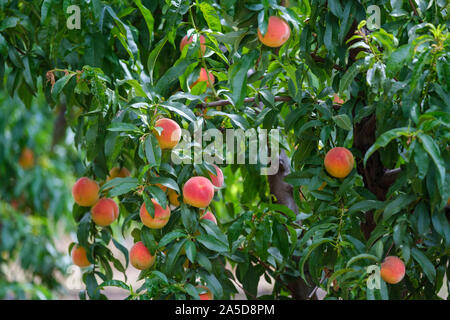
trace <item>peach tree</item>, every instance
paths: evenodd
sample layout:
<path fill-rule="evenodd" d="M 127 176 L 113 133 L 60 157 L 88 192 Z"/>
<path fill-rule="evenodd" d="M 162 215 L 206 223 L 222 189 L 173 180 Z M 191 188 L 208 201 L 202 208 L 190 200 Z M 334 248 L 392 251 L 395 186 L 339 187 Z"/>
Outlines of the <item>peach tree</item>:
<path fill-rule="evenodd" d="M 320 288 L 327 299 L 437 299 L 448 271 L 450 236 L 448 205 L 449 193 L 449 70 L 448 3 L 439 0 L 343 1 L 338 0 L 266 1 L 98 1 L 7 1 L 0 1 L 0 76 L 5 64 L 12 69 L 5 81 L 10 93 L 26 101 L 36 90 L 37 78 L 46 81 L 45 94 L 50 107 L 64 107 L 66 121 L 74 133 L 74 142 L 83 158 L 83 171 L 74 189 L 73 219 L 77 222 L 77 242 L 69 247 L 74 262 L 84 268 L 85 291 L 80 292 L 80 298 L 105 299 L 103 288 L 116 285 L 130 292 L 128 299 L 230 299 L 241 289 L 249 299 L 315 299 Z M 246 151 L 242 162 L 211 143 L 185 139 L 179 131 L 195 136 L 198 128 L 219 130 L 225 136 L 228 130 L 277 130 L 278 154 L 271 144 L 258 146 L 269 149 L 279 170 L 269 175 L 261 175 L 262 161 L 251 162 L 255 154 Z M 132 289 L 127 276 L 128 263 L 141 270 L 142 286 Z M 195 151 L 174 162 L 173 148 L 183 141 Z M 217 159 L 218 171 L 209 160 L 196 161 L 195 149 Z M 262 295 L 257 289 L 261 277 L 273 285 L 273 290 Z M 121 235 L 133 237 L 132 248 L 119 240 Z M 122 280 L 113 277 L 113 268 L 124 274 Z M 251 150 L 251 141 L 244 140 L 243 146 Z M 214 180 L 223 174 L 223 184 Z M 123 256 L 113 255 L 112 246 Z"/>

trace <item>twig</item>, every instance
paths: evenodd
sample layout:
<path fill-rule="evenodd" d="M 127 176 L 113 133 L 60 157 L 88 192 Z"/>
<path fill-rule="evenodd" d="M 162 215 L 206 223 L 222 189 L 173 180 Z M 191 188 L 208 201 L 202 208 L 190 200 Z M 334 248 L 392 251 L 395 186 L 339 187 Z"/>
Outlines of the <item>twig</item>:
<path fill-rule="evenodd" d="M 412 1 L 413 0 L 409 0 L 410 5 L 412 8 L 414 12 L 414 14 L 420 18 L 420 17 L 414 4 Z"/>

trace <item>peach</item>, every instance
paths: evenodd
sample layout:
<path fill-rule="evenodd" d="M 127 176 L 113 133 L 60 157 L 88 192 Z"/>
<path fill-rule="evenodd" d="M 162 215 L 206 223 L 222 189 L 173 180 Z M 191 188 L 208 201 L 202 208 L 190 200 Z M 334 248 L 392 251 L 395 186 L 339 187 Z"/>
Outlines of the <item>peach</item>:
<path fill-rule="evenodd" d="M 178 201 L 179 194 L 174 190 L 173 189 L 169 189 L 168 194 L 169 201 L 171 205 L 178 207 L 180 204 L 179 199 Z"/>
<path fill-rule="evenodd" d="M 206 219 L 211 221 L 215 223 L 217 226 L 217 221 L 213 213 L 209 211 L 204 214 L 204 215 L 200 217 L 200 221 L 202 219 Z"/>
<path fill-rule="evenodd" d="M 169 206 L 164 209 L 157 203 L 155 199 L 151 199 L 154 206 L 154 218 L 150 215 L 145 206 L 145 203 L 142 204 L 140 210 L 140 217 L 143 224 L 149 228 L 154 229 L 160 229 L 164 227 L 168 223 L 170 216 L 171 212 Z"/>
<path fill-rule="evenodd" d="M 141 240 L 140 242 L 135 243 L 131 249 L 130 250 L 129 254 L 130 262 L 136 269 L 143 270 L 150 268 L 154 263 L 156 259 L 156 255 L 152 256 L 150 252 Z"/>
<path fill-rule="evenodd" d="M 183 51 L 183 48 L 188 44 L 190 45 L 193 41 L 193 36 L 189 37 L 189 40 L 186 34 L 182 39 L 180 43 L 180 51 Z M 204 55 L 206 50 L 206 46 L 204 45 L 205 41 L 205 37 L 202 35 L 201 34 L 198 38 L 199 42 L 200 40 L 201 55 Z"/>
<path fill-rule="evenodd" d="M 184 202 L 192 206 L 199 208 L 204 208 L 208 206 L 212 200 L 214 195 L 214 187 L 210 180 L 204 177 L 200 176 L 190 178 L 184 185 L 183 188 L 183 198 Z"/>
<path fill-rule="evenodd" d="M 381 265 L 380 275 L 384 281 L 391 284 L 395 284 L 401 281 L 405 274 L 405 266 L 402 260 L 395 256 L 387 256 Z"/>
<path fill-rule="evenodd" d="M 290 35 L 290 28 L 288 24 L 282 19 L 276 16 L 269 17 L 267 29 L 265 34 L 263 37 L 258 27 L 258 37 L 261 42 L 265 45 L 271 47 L 279 47 L 285 43 L 289 39 Z"/>
<path fill-rule="evenodd" d="M 325 157 L 324 162 L 325 168 L 328 173 L 332 176 L 338 178 L 344 178 L 352 171 L 354 164 L 354 158 L 351 152 L 347 149 L 343 147 L 335 147 L 328 152 Z"/>
<path fill-rule="evenodd" d="M 86 177 L 81 177 L 83 178 L 78 179 L 74 185 L 72 189 L 72 193 L 74 200 L 78 205 L 87 207 L 91 206 L 95 204 L 99 198 L 99 187 L 96 181 L 90 179 Z"/>
<path fill-rule="evenodd" d="M 178 143 L 181 138 L 181 129 L 179 125 L 174 121 L 170 119 L 166 118 L 162 118 L 157 120 L 154 127 L 162 127 L 161 135 L 154 129 L 154 133 L 160 145 L 161 149 L 171 149 L 175 147 Z"/>
<path fill-rule="evenodd" d="M 344 103 L 344 99 L 343 101 L 336 93 L 333 96 L 333 103 L 338 104 L 342 104 Z"/>
<path fill-rule="evenodd" d="M 34 165 L 34 154 L 32 150 L 28 148 L 24 148 L 22 151 L 18 162 L 21 167 L 26 170 L 32 168 Z"/>
<path fill-rule="evenodd" d="M 76 244 L 72 249 L 71 254 L 73 263 L 78 266 L 82 268 L 90 266 L 91 264 L 88 259 L 86 249 Z"/>
<path fill-rule="evenodd" d="M 214 298 L 213 294 L 212 293 L 206 286 L 197 286 L 197 288 L 200 288 L 204 290 L 199 294 L 200 300 L 213 300 Z"/>
<path fill-rule="evenodd" d="M 198 79 L 192 84 L 191 83 L 190 88 L 193 88 L 197 83 L 202 82 L 206 82 L 207 87 L 211 87 L 213 86 L 215 82 L 215 78 L 211 71 L 207 74 L 207 72 L 205 68 L 201 68 L 200 71 Z M 208 74 L 209 76 L 209 83 L 208 80 Z"/>
<path fill-rule="evenodd" d="M 103 227 L 108 226 L 112 223 L 118 218 L 119 210 L 117 204 L 111 199 L 106 198 L 102 198 L 93 206 L 91 210 L 92 220 L 98 225 Z"/>
<path fill-rule="evenodd" d="M 108 181 L 118 177 L 121 178 L 129 177 L 130 176 L 130 172 L 127 168 L 123 167 L 121 168 L 117 167 L 113 167 L 109 172 L 109 174 L 107 178 Z"/>
<path fill-rule="evenodd" d="M 222 187 L 222 186 L 224 182 L 224 178 L 222 170 L 217 166 L 214 163 L 213 165 L 216 170 L 217 175 L 210 173 L 209 174 L 209 175 L 213 185 L 219 188 Z"/>

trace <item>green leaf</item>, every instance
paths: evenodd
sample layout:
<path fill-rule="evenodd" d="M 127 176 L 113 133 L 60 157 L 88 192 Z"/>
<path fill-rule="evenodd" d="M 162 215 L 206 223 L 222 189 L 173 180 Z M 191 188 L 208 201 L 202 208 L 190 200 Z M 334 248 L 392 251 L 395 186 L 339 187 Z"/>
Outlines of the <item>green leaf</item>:
<path fill-rule="evenodd" d="M 152 255 L 155 255 L 155 253 L 158 247 L 158 245 L 150 228 L 143 226 L 141 230 L 141 239 L 147 249 L 149 250 Z"/>
<path fill-rule="evenodd" d="M 106 129 L 109 131 L 118 132 L 136 132 L 140 133 L 141 132 L 139 128 L 135 125 L 130 123 L 112 122 L 110 126 Z"/>
<path fill-rule="evenodd" d="M 159 167 L 161 163 L 161 156 L 162 152 L 157 139 L 156 138 L 153 134 L 149 134 L 145 140 L 145 154 L 148 162 L 150 166 L 150 168 L 155 167 Z"/>
<path fill-rule="evenodd" d="M 51 91 L 52 99 L 53 97 L 54 101 L 58 101 L 57 99 L 60 93 L 67 84 L 71 78 L 76 74 L 74 73 L 70 73 L 57 80 L 55 83 Z"/>
<path fill-rule="evenodd" d="M 187 108 L 186 106 L 181 103 L 170 101 L 168 101 L 164 103 L 160 106 L 168 110 L 177 114 L 188 121 L 189 122 L 195 122 L 197 118 L 191 109 Z"/>
<path fill-rule="evenodd" d="M 239 59 L 229 68 L 228 75 L 229 76 L 228 81 L 231 91 L 231 100 L 236 107 L 240 107 L 243 103 L 247 90 L 247 72 L 253 65 L 258 56 L 258 50 L 253 50 L 247 54 L 243 56 Z"/>
<path fill-rule="evenodd" d="M 191 241 L 186 241 L 184 245 L 185 250 L 187 258 L 193 263 L 195 263 L 196 256 L 197 252 L 196 245 Z"/>
<path fill-rule="evenodd" d="M 423 133 L 418 133 L 418 136 L 423 147 L 428 154 L 429 154 L 437 168 L 439 173 L 441 189 L 443 188 L 443 184 L 444 184 L 446 180 L 445 177 L 446 167 L 438 146 L 434 140 L 428 135 Z"/>
<path fill-rule="evenodd" d="M 154 84 L 153 73 L 158 57 L 162 49 L 168 40 L 166 35 L 164 38 L 160 40 L 154 48 L 149 55 L 147 62 L 147 66 L 149 74 L 150 79 L 150 83 L 153 85 Z"/>
<path fill-rule="evenodd" d="M 98 290 L 99 290 L 105 287 L 110 287 L 112 286 L 124 289 L 130 291 L 130 287 L 125 283 L 123 281 L 117 280 L 110 280 L 102 283 L 95 289 Z"/>
<path fill-rule="evenodd" d="M 368 259 L 376 261 L 374 262 L 379 262 L 379 261 L 378 257 L 375 256 L 370 254 L 364 253 L 353 257 L 347 262 L 346 266 L 347 268 L 351 266 L 354 263 L 359 260 L 364 259 Z"/>
<path fill-rule="evenodd" d="M 131 177 L 127 177 L 125 178 L 115 178 L 105 183 L 100 189 L 100 191 L 108 190 L 108 195 L 111 197 L 115 197 L 129 192 L 136 189 L 138 186 L 138 180 L 135 178 Z"/>
<path fill-rule="evenodd" d="M 344 114 L 340 114 L 340 115 L 333 116 L 333 120 L 334 120 L 337 126 L 345 130 L 349 131 L 353 129 L 352 122 L 348 115 Z"/>
<path fill-rule="evenodd" d="M 374 200 L 364 200 L 357 203 L 356 203 L 350 207 L 348 213 L 350 214 L 356 212 L 361 212 L 359 211 L 365 212 L 376 209 L 380 209 L 384 207 L 385 205 L 386 204 L 382 201 Z"/>
<path fill-rule="evenodd" d="M 220 241 L 216 238 L 210 235 L 206 234 L 202 234 L 196 238 L 198 242 L 199 242 L 207 248 L 213 251 L 221 253 L 229 251 L 228 243 L 224 243 Z"/>
<path fill-rule="evenodd" d="M 140 11 L 143 16 L 147 26 L 149 34 L 150 41 L 153 35 L 154 19 L 152 14 L 151 11 L 144 6 L 142 4 L 141 0 L 133 0 L 135 4 L 136 4 Z"/>
<path fill-rule="evenodd" d="M 362 63 L 362 61 L 358 60 L 350 66 L 346 72 L 342 77 L 340 81 L 339 88 L 339 94 L 341 95 L 346 91 L 353 81 L 356 76 L 360 71 Z"/>
<path fill-rule="evenodd" d="M 176 239 L 183 238 L 184 238 L 187 236 L 185 232 L 183 230 L 179 229 L 172 231 L 164 235 L 159 242 L 158 246 L 160 249 L 166 246 Z"/>
<path fill-rule="evenodd" d="M 210 4 L 206 2 L 202 2 L 202 3 L 197 4 L 202 12 L 205 20 L 211 30 L 221 32 L 222 29 L 220 19 L 217 13 L 217 10 Z"/>
<path fill-rule="evenodd" d="M 367 161 L 372 154 L 377 150 L 380 148 L 385 147 L 393 140 L 401 136 L 405 136 L 408 137 L 413 135 L 413 132 L 410 130 L 414 130 L 414 128 L 404 127 L 400 127 L 402 128 L 395 128 L 383 133 L 383 134 L 378 137 L 374 145 L 371 146 L 367 151 L 364 158 L 364 165 L 365 167 Z"/>
<path fill-rule="evenodd" d="M 412 194 L 401 194 L 396 198 L 392 201 L 387 204 L 384 210 L 383 215 L 383 220 L 385 221 L 387 220 L 395 214 L 399 212 L 413 202 L 416 198 L 416 196 Z"/>
<path fill-rule="evenodd" d="M 427 258 L 427 256 L 418 249 L 414 247 L 413 249 L 412 247 L 411 254 L 412 256 L 417 262 L 421 267 L 424 273 L 430 281 L 433 285 L 434 284 L 436 276 L 436 270 L 434 266 L 431 261 Z"/>
<path fill-rule="evenodd" d="M 178 77 L 182 75 L 186 70 L 189 65 L 196 61 L 193 59 L 184 59 L 176 62 L 174 66 L 168 69 L 164 75 L 157 82 L 155 87 L 155 91 L 162 96 L 167 95 L 171 86 L 175 84 L 178 80 Z"/>
<path fill-rule="evenodd" d="M 180 190 L 178 185 L 175 180 L 171 179 L 173 178 L 163 177 L 152 177 L 149 182 L 152 184 L 160 184 L 176 191 L 180 194 Z"/>

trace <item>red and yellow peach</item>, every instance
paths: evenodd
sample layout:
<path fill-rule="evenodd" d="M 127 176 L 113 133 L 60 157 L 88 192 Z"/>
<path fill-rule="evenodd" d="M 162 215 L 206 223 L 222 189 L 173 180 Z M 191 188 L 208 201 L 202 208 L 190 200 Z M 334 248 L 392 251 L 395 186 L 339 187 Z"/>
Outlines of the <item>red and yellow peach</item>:
<path fill-rule="evenodd" d="M 140 210 L 140 218 L 143 224 L 149 228 L 154 229 L 160 229 L 164 227 L 168 223 L 170 216 L 171 212 L 169 206 L 164 209 L 157 203 L 155 199 L 151 199 L 154 206 L 154 218 L 150 215 L 145 206 L 145 203 L 142 204 Z"/>
<path fill-rule="evenodd" d="M 214 196 L 214 187 L 210 180 L 204 177 L 200 176 L 190 178 L 184 185 L 183 188 L 183 196 L 184 202 L 192 206 L 199 208 L 204 208 L 208 206 L 212 200 Z"/>
<path fill-rule="evenodd" d="M 118 217 L 119 213 L 119 209 L 115 201 L 111 199 L 106 198 L 102 198 L 92 207 L 91 212 L 92 219 L 97 225 L 105 227 L 113 223 Z"/>
<path fill-rule="evenodd" d="M 141 270 L 145 270 L 151 267 L 154 263 L 156 259 L 156 254 L 155 256 L 151 255 L 150 251 L 148 249 L 141 240 L 140 242 L 135 243 L 132 248 L 131 248 L 129 253 L 130 263 L 137 269 Z"/>
<path fill-rule="evenodd" d="M 90 266 L 91 264 L 88 259 L 86 250 L 83 247 L 76 244 L 72 249 L 71 254 L 73 263 L 78 266 L 82 268 Z"/>
<path fill-rule="evenodd" d="M 325 157 L 324 162 L 325 168 L 328 173 L 332 176 L 338 178 L 344 178 L 349 175 L 353 168 L 354 164 L 354 158 L 351 152 L 347 149 L 343 147 L 335 147 L 328 152 Z"/>
<path fill-rule="evenodd" d="M 403 278 L 405 274 L 405 265 L 401 259 L 395 256 L 387 256 L 381 265 L 380 275 L 385 282 L 392 284 L 396 284 L 400 282 Z"/>
<path fill-rule="evenodd" d="M 210 173 L 209 174 L 211 180 L 213 185 L 218 188 L 222 187 L 222 186 L 224 182 L 224 178 L 222 170 L 217 166 L 214 163 L 213 165 L 216 170 L 216 174 Z"/>
<path fill-rule="evenodd" d="M 86 177 L 81 177 L 83 178 L 78 179 L 74 185 L 72 189 L 72 193 L 74 200 L 78 205 L 82 206 L 87 207 L 91 206 L 95 204 L 99 198 L 99 187 L 96 181 L 90 179 Z"/>
<path fill-rule="evenodd" d="M 195 38 L 191 35 L 188 39 L 188 37 L 186 34 L 182 39 L 180 43 L 180 51 L 183 51 L 183 49 L 186 45 L 190 44 L 189 45 L 193 42 L 193 38 Z M 200 41 L 201 55 L 204 55 L 206 50 L 205 41 L 205 37 L 202 35 L 201 35 L 198 37 L 199 43 Z"/>
<path fill-rule="evenodd" d="M 170 119 L 166 118 L 162 118 L 157 120 L 154 127 L 158 127 L 162 128 L 161 134 L 154 130 L 155 136 L 162 150 L 163 149 L 172 149 L 177 145 L 181 138 L 181 129 L 179 125 L 174 121 Z"/>
<path fill-rule="evenodd" d="M 21 167 L 26 170 L 32 168 L 34 165 L 34 154 L 32 150 L 26 147 L 22 151 L 18 162 Z"/>
<path fill-rule="evenodd" d="M 269 17 L 268 24 L 266 32 L 263 36 L 259 28 L 258 29 L 258 37 L 261 42 L 265 45 L 271 47 L 279 47 L 285 43 L 289 39 L 290 35 L 290 27 L 283 19 L 276 16 Z"/>

